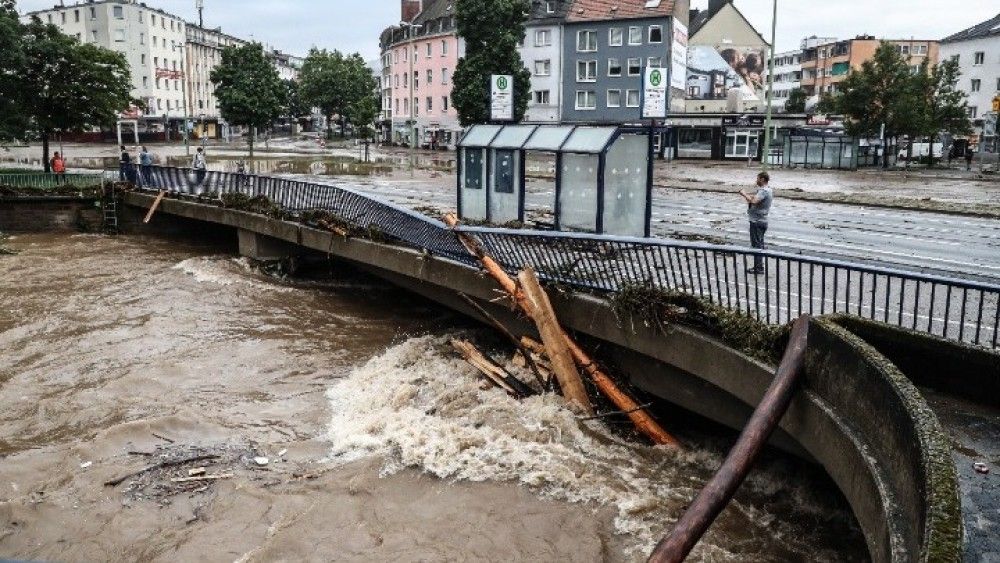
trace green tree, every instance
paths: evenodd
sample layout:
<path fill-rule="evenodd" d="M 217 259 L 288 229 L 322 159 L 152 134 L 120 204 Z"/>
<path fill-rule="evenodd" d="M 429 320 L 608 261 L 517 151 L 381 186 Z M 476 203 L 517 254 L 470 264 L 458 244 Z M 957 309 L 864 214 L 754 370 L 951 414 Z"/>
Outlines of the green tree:
<path fill-rule="evenodd" d="M 338 51 L 329 52 L 325 50 L 312 49 L 306 59 L 300 74 L 302 98 L 310 105 L 319 108 L 327 120 L 327 135 L 332 138 L 334 118 L 339 119 L 341 126 L 341 138 L 346 134 L 346 126 L 350 116 L 352 106 L 356 106 L 377 87 L 376 79 L 360 55 L 356 53 L 346 56 Z"/>
<path fill-rule="evenodd" d="M 28 122 L 20 106 L 25 89 L 23 85 L 23 72 L 26 62 L 23 46 L 23 27 L 20 23 L 13 0 L 0 0 L 0 70 L 0 97 L 0 143 L 22 138 L 28 128 Z"/>
<path fill-rule="evenodd" d="M 958 62 L 950 59 L 932 67 L 925 59 L 918 73 L 914 77 L 915 99 L 919 100 L 918 107 L 922 114 L 918 122 L 921 126 L 920 135 L 930 138 L 932 148 L 941 133 L 960 134 L 967 134 L 971 132 L 971 127 L 967 112 L 967 94 L 958 88 L 958 82 L 961 74 Z M 934 163 L 932 152 L 930 163 L 932 167 Z"/>
<path fill-rule="evenodd" d="M 805 113 L 806 109 L 807 97 L 808 97 L 804 89 L 796 87 L 789 92 L 789 96 L 785 103 L 784 108 L 787 113 L 794 113 L 798 114 Z"/>
<path fill-rule="evenodd" d="M 490 75 L 510 75 L 514 76 L 514 121 L 521 121 L 526 113 L 530 94 L 530 71 L 526 69 L 517 48 L 525 37 L 525 24 L 530 8 L 529 0 L 458 0 L 455 4 L 458 32 L 466 43 L 466 54 L 459 61 L 453 76 L 452 102 L 458 113 L 462 126 L 490 121 Z"/>
<path fill-rule="evenodd" d="M 45 171 L 49 172 L 49 143 L 54 133 L 79 132 L 95 127 L 110 127 L 115 123 L 119 115 L 131 106 L 140 106 L 141 102 L 131 97 L 131 73 L 124 54 L 89 44 L 82 44 L 62 33 L 54 25 L 45 25 L 36 17 L 24 27 L 22 39 L 25 58 L 22 86 L 21 109 L 30 122 L 29 129 L 42 139 Z"/>
<path fill-rule="evenodd" d="M 380 98 L 377 93 L 373 91 L 370 95 L 362 97 L 350 106 L 347 112 L 351 122 L 355 127 L 355 134 L 363 139 L 367 140 L 372 138 L 374 130 L 374 123 L 381 109 L 380 102 Z"/>
<path fill-rule="evenodd" d="M 257 129 L 267 129 L 280 117 L 287 97 L 287 93 L 277 71 L 258 42 L 240 46 L 230 46 L 223 50 L 220 63 L 211 73 L 211 80 L 214 84 L 221 114 L 229 123 L 251 128 L 248 140 L 250 161 L 252 167 L 254 151 L 254 137 Z"/>
<path fill-rule="evenodd" d="M 878 137 L 884 125 L 887 139 L 913 133 L 920 126 L 918 117 L 921 112 L 914 98 L 913 73 L 901 56 L 896 45 L 882 41 L 872 59 L 863 63 L 860 69 L 851 73 L 841 85 L 841 93 L 832 100 L 834 112 L 842 114 L 846 117 L 845 127 L 850 135 L 872 138 Z"/>

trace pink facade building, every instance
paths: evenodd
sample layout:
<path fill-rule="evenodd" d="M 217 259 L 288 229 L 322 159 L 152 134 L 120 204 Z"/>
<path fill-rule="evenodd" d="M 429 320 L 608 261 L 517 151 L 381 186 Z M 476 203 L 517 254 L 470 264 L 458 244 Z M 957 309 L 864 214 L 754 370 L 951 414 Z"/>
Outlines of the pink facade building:
<path fill-rule="evenodd" d="M 452 76 L 462 53 L 462 42 L 458 36 L 455 24 L 453 0 L 401 0 L 402 24 L 385 29 L 381 38 L 383 70 L 383 138 L 388 141 L 408 146 L 414 138 L 420 147 L 435 148 L 453 147 L 461 133 L 458 116 L 451 102 Z"/>

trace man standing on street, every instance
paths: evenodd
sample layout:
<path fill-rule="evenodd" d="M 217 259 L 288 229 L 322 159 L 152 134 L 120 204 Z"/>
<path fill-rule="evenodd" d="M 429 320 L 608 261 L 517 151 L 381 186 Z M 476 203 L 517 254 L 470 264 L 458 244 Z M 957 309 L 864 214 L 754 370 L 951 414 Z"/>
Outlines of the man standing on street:
<path fill-rule="evenodd" d="M 739 193 L 748 203 L 748 215 L 750 223 L 750 235 L 752 247 L 759 250 L 765 250 L 764 238 L 768 227 L 768 218 L 774 194 L 769 186 L 769 174 L 763 171 L 758 175 L 756 183 L 757 189 L 753 195 L 741 189 Z M 755 255 L 753 268 L 748 269 L 748 273 L 756 275 L 765 273 L 763 256 Z"/>
<path fill-rule="evenodd" d="M 124 182 L 131 181 L 131 157 L 125 145 L 121 145 L 120 150 L 121 150 L 120 159 L 120 181 Z"/>
<path fill-rule="evenodd" d="M 196 180 L 197 186 L 201 187 L 205 179 L 207 171 L 206 161 L 203 148 L 199 147 L 193 159 L 192 167 L 196 175 Z"/>
<path fill-rule="evenodd" d="M 143 146 L 139 156 L 139 161 L 141 169 L 141 178 L 143 186 L 148 188 L 152 186 L 152 165 L 153 161 L 151 155 L 148 151 L 147 147 Z"/>

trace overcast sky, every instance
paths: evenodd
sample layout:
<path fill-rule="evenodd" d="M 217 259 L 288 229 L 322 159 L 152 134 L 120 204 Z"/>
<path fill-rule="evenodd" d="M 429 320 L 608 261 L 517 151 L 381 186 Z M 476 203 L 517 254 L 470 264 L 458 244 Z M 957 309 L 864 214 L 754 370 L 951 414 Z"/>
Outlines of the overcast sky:
<path fill-rule="evenodd" d="M 207 26 L 222 26 L 223 30 L 233 35 L 253 38 L 290 53 L 304 56 L 312 46 L 361 53 L 367 61 L 378 58 L 378 38 L 381 30 L 399 20 L 399 0 L 206 0 L 205 22 Z M 1000 10 L 997 0 L 964 0 L 947 3 L 936 0 L 779 0 L 777 47 L 779 51 L 795 49 L 802 38 L 812 35 L 848 38 L 861 34 L 890 38 L 939 39 L 997 15 Z M 736 5 L 765 38 L 770 40 L 771 0 L 736 0 Z M 146 4 L 168 11 L 191 21 L 197 20 L 194 0 L 145 0 Z M 57 0 L 18 0 L 21 11 L 44 9 L 57 4 Z M 692 0 L 693 7 L 706 7 L 709 0 Z"/>

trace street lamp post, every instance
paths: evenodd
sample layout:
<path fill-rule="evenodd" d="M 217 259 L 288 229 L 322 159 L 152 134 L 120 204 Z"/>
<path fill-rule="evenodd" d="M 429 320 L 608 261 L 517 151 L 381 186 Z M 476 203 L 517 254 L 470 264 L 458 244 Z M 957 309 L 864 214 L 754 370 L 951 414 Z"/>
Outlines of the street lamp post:
<path fill-rule="evenodd" d="M 409 165 L 411 174 L 414 172 L 415 162 L 416 138 L 415 129 L 415 108 L 414 85 L 413 63 L 416 56 L 416 45 L 413 39 L 412 34 L 423 27 L 422 25 L 405 22 L 401 22 L 400 25 L 409 29 L 408 36 L 407 59 L 408 57 L 409 73 L 407 79 L 409 83 L 409 108 L 408 117 L 410 148 L 410 160 Z"/>
<path fill-rule="evenodd" d="M 762 162 L 762 170 L 767 171 L 769 163 L 769 157 L 772 127 L 772 109 L 775 66 L 776 20 L 777 22 L 777 0 L 773 0 L 773 9 L 771 43 L 769 62 L 768 87 L 766 98 L 767 107 L 766 112 L 764 146 Z"/>

